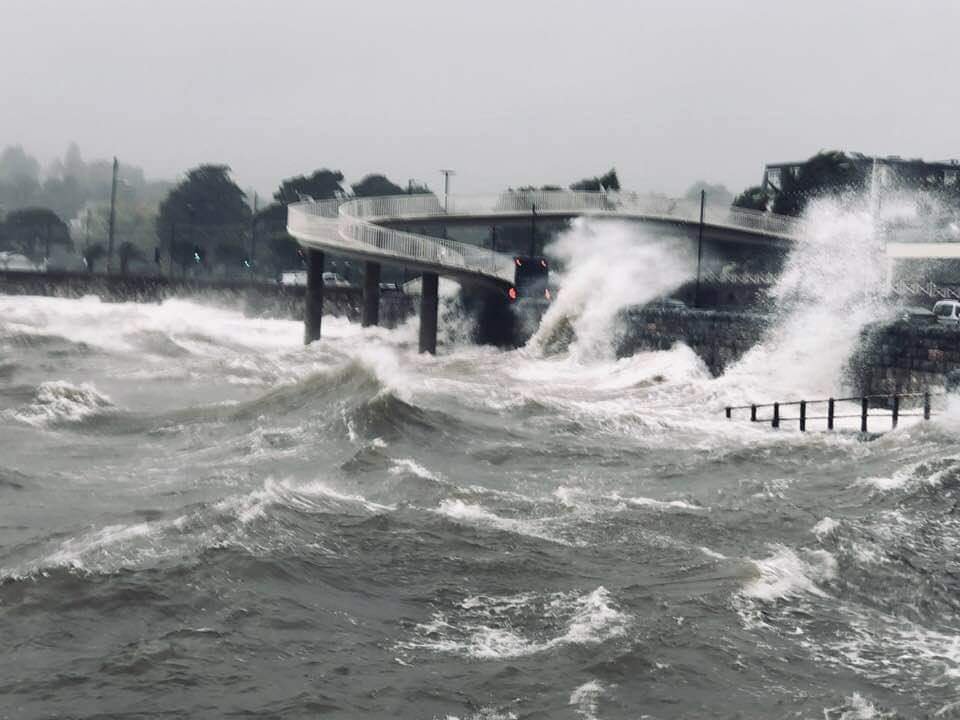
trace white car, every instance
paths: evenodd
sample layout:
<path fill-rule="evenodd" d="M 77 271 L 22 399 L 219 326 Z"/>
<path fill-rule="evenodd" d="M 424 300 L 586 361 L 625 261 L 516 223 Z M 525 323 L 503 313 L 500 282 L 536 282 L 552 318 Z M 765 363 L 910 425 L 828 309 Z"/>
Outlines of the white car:
<path fill-rule="evenodd" d="M 933 312 L 939 323 L 950 324 L 956 324 L 960 323 L 960 301 L 954 300 L 941 300 L 936 303 L 933 308 Z"/>

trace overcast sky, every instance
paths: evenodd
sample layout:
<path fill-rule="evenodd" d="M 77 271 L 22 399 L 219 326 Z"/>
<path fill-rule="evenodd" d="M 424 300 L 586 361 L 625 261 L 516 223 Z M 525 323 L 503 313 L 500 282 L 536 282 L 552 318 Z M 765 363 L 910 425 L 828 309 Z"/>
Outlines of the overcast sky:
<path fill-rule="evenodd" d="M 19 143 L 46 163 L 76 140 L 86 158 L 115 156 L 144 168 L 149 177 L 174 177 L 201 161 L 230 164 L 240 185 L 271 193 L 281 178 L 322 167 L 339 168 L 352 180 L 379 170 L 398 183 L 414 177 L 440 187 L 439 167 L 455 168 L 454 190 L 468 192 L 498 191 L 507 185 L 565 183 L 615 166 L 625 188 L 680 193 L 695 179 L 726 183 L 734 191 L 759 181 L 764 162 L 802 159 L 825 147 L 934 159 L 960 157 L 960 0 L 633 0 L 483 0 L 338 0 L 0 0 L 0 145 Z"/>

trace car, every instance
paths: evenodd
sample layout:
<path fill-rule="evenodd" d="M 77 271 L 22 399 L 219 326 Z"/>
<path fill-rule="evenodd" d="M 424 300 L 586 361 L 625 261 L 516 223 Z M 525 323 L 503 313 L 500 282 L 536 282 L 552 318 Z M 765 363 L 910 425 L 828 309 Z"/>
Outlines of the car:
<path fill-rule="evenodd" d="M 938 316 L 926 308 L 917 306 L 908 306 L 901 309 L 899 315 L 899 319 L 905 322 L 913 324 L 934 324 L 938 322 Z"/>
<path fill-rule="evenodd" d="M 957 325 L 960 321 L 960 301 L 954 300 L 942 300 L 935 303 L 932 311 L 939 323 Z"/>
<path fill-rule="evenodd" d="M 326 271 L 322 273 L 322 278 L 324 286 L 345 287 L 350 286 L 350 283 L 342 277 L 339 273 Z"/>

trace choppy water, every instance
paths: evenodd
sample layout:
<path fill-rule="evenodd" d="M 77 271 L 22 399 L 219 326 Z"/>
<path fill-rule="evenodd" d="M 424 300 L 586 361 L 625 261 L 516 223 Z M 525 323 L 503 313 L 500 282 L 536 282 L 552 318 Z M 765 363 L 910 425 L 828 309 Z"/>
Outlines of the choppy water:
<path fill-rule="evenodd" d="M 447 342 L 437 358 L 417 355 L 415 324 L 389 331 L 324 319 L 325 340 L 303 349 L 299 323 L 246 319 L 239 313 L 175 300 L 155 306 L 0 296 L 0 718 L 127 717 L 683 718 L 776 717 L 817 718 L 960 717 L 960 463 L 954 414 L 865 441 L 850 433 L 796 433 L 724 420 L 725 403 L 839 387 L 839 338 L 853 337 L 846 323 L 829 324 L 824 307 L 809 303 L 782 320 L 768 342 L 716 380 L 686 347 L 615 360 L 591 343 L 546 356 L 538 343 L 511 353 Z M 820 323 L 821 353 L 796 340 L 790 328 Z M 650 273 L 652 258 L 642 258 L 637 271 Z"/>

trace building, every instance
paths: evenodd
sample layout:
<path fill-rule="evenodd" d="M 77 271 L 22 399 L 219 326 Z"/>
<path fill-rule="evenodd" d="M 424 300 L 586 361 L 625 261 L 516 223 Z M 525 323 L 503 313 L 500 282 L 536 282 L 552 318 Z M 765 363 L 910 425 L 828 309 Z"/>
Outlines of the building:
<path fill-rule="evenodd" d="M 949 160 L 942 162 L 926 162 L 920 159 L 904 159 L 899 156 L 873 157 L 854 152 L 844 153 L 851 165 L 857 167 L 864 177 L 869 177 L 876 170 L 876 178 L 882 187 L 919 188 L 931 189 L 952 187 L 960 183 L 960 160 Z M 769 197 L 774 198 L 782 191 L 786 173 L 797 179 L 805 162 L 785 162 L 765 165 L 761 188 Z"/>

